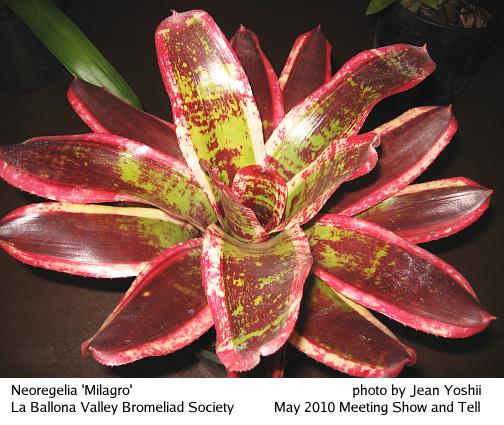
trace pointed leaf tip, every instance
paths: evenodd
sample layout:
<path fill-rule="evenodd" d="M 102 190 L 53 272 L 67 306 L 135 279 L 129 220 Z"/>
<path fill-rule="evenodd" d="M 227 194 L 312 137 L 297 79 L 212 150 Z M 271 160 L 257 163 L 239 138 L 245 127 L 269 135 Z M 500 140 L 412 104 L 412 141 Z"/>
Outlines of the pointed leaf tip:
<path fill-rule="evenodd" d="M 314 29 L 299 36 L 296 40 L 293 46 L 279 78 L 281 88 L 283 93 L 285 112 L 289 112 L 294 106 L 303 100 L 331 78 L 331 46 L 322 31 L 320 25 Z"/>
<path fill-rule="evenodd" d="M 140 143 L 112 135 L 91 134 L 34 138 L 20 144 L 0 148 L 0 176 L 14 186 L 34 194 L 62 202 L 87 203 L 114 202 L 121 201 L 145 203 L 155 206 L 172 215 L 203 229 L 215 219 L 214 209 L 206 194 L 195 180 L 193 175 L 187 166 L 171 157 Z"/>
<path fill-rule="evenodd" d="M 422 243 L 448 236 L 465 228 L 477 220 L 488 209 L 493 191 L 478 184 L 468 179 L 459 177 L 433 181 L 424 183 L 406 186 L 404 189 L 371 208 L 360 213 L 358 217 L 378 224 L 390 230 L 413 243 Z"/>
<path fill-rule="evenodd" d="M 264 141 L 268 139 L 274 129 L 277 127 L 284 115 L 283 98 L 279 83 L 278 78 L 274 70 L 262 49 L 257 35 L 242 25 L 230 41 L 232 47 L 244 69 L 251 86 L 252 91 L 258 108 L 261 119 L 263 131 Z"/>
<path fill-rule="evenodd" d="M 391 232 L 367 221 L 345 216 L 328 214 L 320 216 L 316 222 L 305 230 L 310 242 L 314 259 L 313 272 L 336 290 L 358 303 L 382 313 L 395 320 L 419 330 L 445 337 L 467 337 L 485 329 L 494 318 L 480 305 L 470 285 L 464 277 L 452 267 L 437 257 L 403 239 Z"/>
<path fill-rule="evenodd" d="M 451 140 L 457 129 L 457 123 L 450 107 L 442 106 L 429 107 L 419 107 L 411 109 L 395 119 L 384 124 L 373 131 L 380 135 L 380 157 L 376 171 L 369 176 L 370 182 L 364 187 L 353 190 L 351 185 L 345 187 L 330 200 L 327 206 L 331 213 L 347 215 L 353 215 L 362 211 L 393 195 L 419 176 L 438 156 Z"/>
<path fill-rule="evenodd" d="M 35 266 L 57 271 L 86 276 L 109 278 L 135 276 L 154 258 L 163 251 L 179 242 L 196 237 L 199 232 L 188 224 L 177 221 L 159 210 L 148 208 L 131 208 L 95 205 L 62 204 L 54 202 L 29 205 L 12 212 L 0 222 L 0 245 L 11 255 L 23 262 Z"/>
<path fill-rule="evenodd" d="M 332 79 L 291 110 L 272 134 L 266 145 L 267 162 L 276 167 L 278 172 L 287 180 L 317 158 L 321 151 L 337 138 L 346 137 L 357 133 L 371 109 L 380 100 L 413 87 L 419 83 L 434 70 L 434 64 L 428 55 L 422 52 L 420 48 L 403 44 L 398 44 L 381 48 L 365 51 L 357 55 L 345 64 Z"/>

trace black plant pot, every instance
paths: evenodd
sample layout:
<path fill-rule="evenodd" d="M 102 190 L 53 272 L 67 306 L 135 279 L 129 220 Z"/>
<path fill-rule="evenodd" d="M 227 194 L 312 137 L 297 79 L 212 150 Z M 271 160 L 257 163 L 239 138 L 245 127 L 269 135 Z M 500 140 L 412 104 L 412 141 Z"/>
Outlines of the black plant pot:
<path fill-rule="evenodd" d="M 47 85 L 62 68 L 61 64 L 20 19 L 14 15 L 6 19 L 0 19 L 0 44 L 2 53 L 0 55 L 0 91 L 6 93 L 13 93 L 38 89 Z M 61 9 L 66 5 L 66 1 L 61 0 L 55 2 Z"/>
<path fill-rule="evenodd" d="M 407 43 L 419 46 L 427 43 L 428 51 L 437 66 L 435 72 L 415 91 L 416 99 L 426 102 L 443 103 L 451 103 L 454 97 L 460 94 L 478 67 L 491 45 L 497 37 L 502 27 L 502 14 L 496 1 L 486 0 L 476 2 L 492 14 L 493 19 L 486 28 L 478 29 L 467 29 L 434 23 L 413 13 L 398 3 L 389 8 L 378 17 L 374 43 L 376 47 L 399 43 Z"/>

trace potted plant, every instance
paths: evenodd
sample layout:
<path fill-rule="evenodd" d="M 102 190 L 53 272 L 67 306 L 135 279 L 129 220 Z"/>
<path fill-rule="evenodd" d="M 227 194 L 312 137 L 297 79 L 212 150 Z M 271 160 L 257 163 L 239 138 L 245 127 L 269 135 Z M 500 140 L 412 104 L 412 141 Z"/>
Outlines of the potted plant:
<path fill-rule="evenodd" d="M 410 43 L 416 45 L 427 45 L 430 54 L 437 65 L 437 69 L 421 88 L 423 98 L 436 102 L 449 103 L 462 91 L 476 70 L 501 29 L 501 11 L 496 1 L 488 0 L 373 0 L 369 3 L 367 14 L 379 13 L 375 35 L 375 47 L 400 42 Z"/>
<path fill-rule="evenodd" d="M 303 353 L 335 369 L 357 376 L 394 376 L 416 360 L 415 352 L 401 342 L 365 308 L 373 309 L 411 327 L 445 337 L 467 337 L 484 330 L 494 318 L 482 307 L 467 280 L 455 269 L 416 244 L 450 235 L 474 222 L 488 208 L 491 191 L 466 178 L 452 178 L 413 185 L 409 184 L 433 161 L 454 135 L 457 125 L 450 108 L 435 106 L 414 108 L 369 133 L 358 134 L 368 113 L 379 100 L 419 84 L 435 67 L 425 48 L 399 44 L 359 53 L 331 77 L 329 45 L 318 28 L 297 38 L 280 78 L 275 75 L 254 33 L 241 27 L 230 44 L 208 13 L 197 10 L 174 14 L 162 22 L 156 32 L 156 45 L 161 73 L 171 101 L 175 126 L 140 110 L 106 90 L 76 78 L 68 89 L 68 101 L 93 132 L 81 135 L 38 137 L 0 149 L 0 177 L 10 184 L 53 201 L 29 205 L 13 211 L 0 221 L 0 245 L 12 256 L 31 265 L 78 275 L 108 278 L 138 276 L 98 332 L 82 344 L 82 353 L 105 365 L 118 365 L 178 351 L 215 326 L 217 355 L 231 376 L 254 368 L 263 356 L 274 355 L 272 376 L 282 376 L 283 348 L 288 342 Z M 342 183 L 370 173 L 377 163 L 377 144 L 381 144 L 381 172 L 373 175 L 369 185 L 340 199 L 330 198 Z M 324 72 L 300 73 L 306 60 Z M 105 205 L 119 201 L 141 203 L 149 207 Z M 307 96 L 297 88 L 309 84 L 313 93 Z M 291 97 L 292 108 L 287 107 L 282 98 Z M 327 214 L 318 214 L 327 203 Z"/>

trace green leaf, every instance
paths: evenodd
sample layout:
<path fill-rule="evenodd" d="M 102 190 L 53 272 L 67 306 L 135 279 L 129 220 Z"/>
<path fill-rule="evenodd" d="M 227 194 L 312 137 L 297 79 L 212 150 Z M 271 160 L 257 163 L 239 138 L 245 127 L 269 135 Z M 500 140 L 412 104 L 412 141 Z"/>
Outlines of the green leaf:
<path fill-rule="evenodd" d="M 366 11 L 366 15 L 368 15 L 375 14 L 380 12 L 398 0 L 371 0 Z"/>
<path fill-rule="evenodd" d="M 435 10 L 439 9 L 438 8 L 438 0 L 420 0 L 420 2 L 429 7 Z"/>
<path fill-rule="evenodd" d="M 107 88 L 113 94 L 138 108 L 142 108 L 140 101 L 133 91 L 118 73 L 99 51 L 73 22 L 58 8 L 50 0 L 5 0 L 5 2 L 25 23 L 67 69 L 72 74 L 94 85 Z"/>

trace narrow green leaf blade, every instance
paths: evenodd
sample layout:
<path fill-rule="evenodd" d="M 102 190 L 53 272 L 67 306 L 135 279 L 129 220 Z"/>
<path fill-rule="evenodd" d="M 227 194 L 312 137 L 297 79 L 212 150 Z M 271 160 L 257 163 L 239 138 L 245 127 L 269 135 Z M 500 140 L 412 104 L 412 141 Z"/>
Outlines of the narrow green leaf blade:
<path fill-rule="evenodd" d="M 4 0 L 8 5 L 26 24 L 45 45 L 72 74 L 94 85 L 107 88 L 113 94 L 141 110 L 141 102 L 126 82 L 77 26 L 58 8 L 50 0 Z"/>
<path fill-rule="evenodd" d="M 399 0 L 371 0 L 368 6 L 366 11 L 366 15 L 368 15 L 375 14 L 380 12 L 392 4 L 398 1 Z"/>

